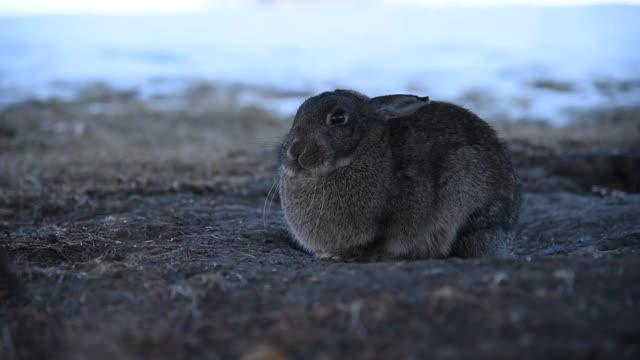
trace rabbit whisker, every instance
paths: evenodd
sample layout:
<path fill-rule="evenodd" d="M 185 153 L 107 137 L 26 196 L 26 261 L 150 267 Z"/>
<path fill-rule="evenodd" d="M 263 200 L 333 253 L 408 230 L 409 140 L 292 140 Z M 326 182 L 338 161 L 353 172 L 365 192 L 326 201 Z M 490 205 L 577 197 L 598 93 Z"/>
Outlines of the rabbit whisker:
<path fill-rule="evenodd" d="M 273 201 L 279 188 L 280 182 L 281 181 L 280 178 L 278 178 L 277 183 L 272 194 L 271 199 L 269 203 L 268 209 L 267 209 L 270 213 L 273 202 Z"/>
<path fill-rule="evenodd" d="M 273 182 L 270 188 L 269 189 L 267 196 L 265 199 L 263 207 L 263 224 L 265 231 L 266 229 L 266 217 L 267 203 L 270 195 L 272 191 L 276 185 L 276 181 L 273 181 Z"/>

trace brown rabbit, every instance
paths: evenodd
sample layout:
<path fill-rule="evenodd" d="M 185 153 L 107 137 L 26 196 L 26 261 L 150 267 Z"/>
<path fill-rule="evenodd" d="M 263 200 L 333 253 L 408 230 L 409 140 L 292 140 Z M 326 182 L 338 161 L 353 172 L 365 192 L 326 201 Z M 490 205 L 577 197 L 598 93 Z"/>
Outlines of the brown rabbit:
<path fill-rule="evenodd" d="M 520 205 L 519 187 L 507 150 L 487 123 L 466 109 L 446 102 L 438 102 L 411 95 L 393 95 L 371 98 L 353 91 L 337 90 L 309 98 L 299 108 L 290 131 L 282 144 L 279 189 L 283 210 L 292 236 L 305 248 L 321 258 L 368 260 L 380 259 L 503 256 L 507 255 Z"/>

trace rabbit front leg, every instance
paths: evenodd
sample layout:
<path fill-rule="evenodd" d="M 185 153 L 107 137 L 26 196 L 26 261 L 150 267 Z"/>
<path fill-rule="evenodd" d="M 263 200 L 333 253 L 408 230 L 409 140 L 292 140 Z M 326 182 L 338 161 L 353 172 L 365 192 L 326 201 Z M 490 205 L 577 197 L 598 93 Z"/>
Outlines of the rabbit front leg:
<path fill-rule="evenodd" d="M 337 262 L 352 262 L 355 257 L 347 255 L 348 254 L 341 254 L 332 252 L 324 251 L 319 251 L 321 252 L 316 252 L 316 257 L 322 260 L 332 261 Z"/>
<path fill-rule="evenodd" d="M 322 260 L 337 262 L 353 262 L 360 263 L 380 261 L 386 259 L 387 259 L 382 252 L 378 251 L 372 251 L 368 252 L 364 252 L 360 254 L 350 253 L 339 254 L 335 253 L 325 252 L 316 252 L 316 257 Z"/>

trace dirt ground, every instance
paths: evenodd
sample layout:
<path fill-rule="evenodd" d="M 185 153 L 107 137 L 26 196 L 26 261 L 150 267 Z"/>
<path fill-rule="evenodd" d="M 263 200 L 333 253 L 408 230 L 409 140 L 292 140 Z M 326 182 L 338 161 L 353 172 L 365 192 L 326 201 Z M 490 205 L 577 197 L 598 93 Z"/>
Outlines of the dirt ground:
<path fill-rule="evenodd" d="M 640 107 L 586 109 L 576 113 L 577 120 L 560 129 L 541 124 L 490 119 L 511 148 L 525 190 L 519 233 L 511 259 L 405 261 L 372 263 L 343 263 L 320 261 L 291 246 L 282 217 L 277 192 L 273 192 L 276 144 L 288 129 L 289 120 L 239 102 L 234 95 L 211 84 L 197 84 L 181 94 L 143 98 L 134 91 L 117 91 L 101 85 L 86 87 L 75 100 L 26 101 L 0 110 L 0 359 L 298 359 L 372 358 L 389 359 L 516 359 L 640 359 L 640 152 Z"/>

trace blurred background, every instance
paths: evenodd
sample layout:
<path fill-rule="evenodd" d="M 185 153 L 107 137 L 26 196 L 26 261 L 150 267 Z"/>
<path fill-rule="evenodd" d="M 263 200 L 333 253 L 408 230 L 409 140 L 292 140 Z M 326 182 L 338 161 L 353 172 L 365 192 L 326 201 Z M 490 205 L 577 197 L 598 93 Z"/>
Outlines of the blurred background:
<path fill-rule="evenodd" d="M 134 90 L 141 98 L 165 96 L 164 108 L 185 104 L 168 100 L 165 95 L 181 93 L 197 84 L 225 88 L 235 103 L 253 105 L 288 117 L 308 95 L 333 88 L 352 88 L 373 96 L 390 93 L 414 93 L 462 103 L 485 117 L 544 122 L 562 126 L 575 119 L 575 109 L 608 106 L 626 106 L 640 103 L 640 1 L 554 0 L 528 1 L 502 0 L 366 0 L 332 1 L 239 0 L 233 1 L 199 0 L 120 0 L 87 2 L 79 0 L 0 0 L 0 106 L 31 98 L 74 97 L 89 84 Z"/>

